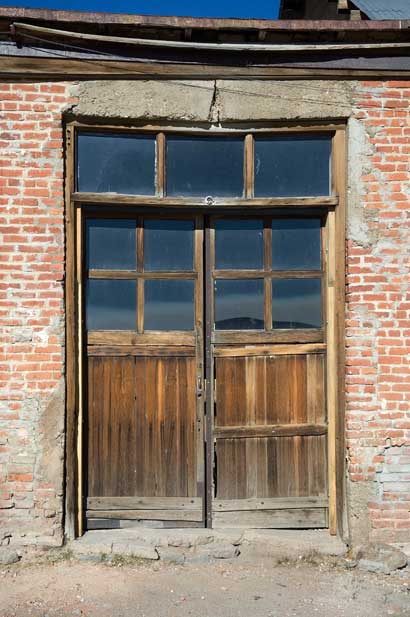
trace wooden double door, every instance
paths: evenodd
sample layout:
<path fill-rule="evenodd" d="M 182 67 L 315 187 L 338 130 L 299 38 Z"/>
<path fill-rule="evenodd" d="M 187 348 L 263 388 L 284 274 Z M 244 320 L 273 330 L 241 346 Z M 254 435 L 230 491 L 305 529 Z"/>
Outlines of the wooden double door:
<path fill-rule="evenodd" d="M 88 213 L 83 222 L 84 408 L 84 506 L 87 528 L 143 525 L 176 527 L 193 526 L 282 528 L 326 527 L 328 516 L 327 422 L 326 399 L 326 237 L 323 216 L 309 214 L 247 215 L 154 214 L 148 210 L 141 214 Z"/>

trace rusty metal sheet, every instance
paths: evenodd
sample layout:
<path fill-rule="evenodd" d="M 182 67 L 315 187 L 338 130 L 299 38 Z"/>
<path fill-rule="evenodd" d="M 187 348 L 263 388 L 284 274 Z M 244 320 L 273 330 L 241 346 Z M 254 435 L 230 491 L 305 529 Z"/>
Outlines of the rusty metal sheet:
<path fill-rule="evenodd" d="M 69 11 L 15 7 L 0 7 L 0 19 L 22 19 L 52 22 L 68 22 L 82 24 L 112 25 L 173 28 L 182 29 L 190 28 L 202 30 L 251 30 L 283 31 L 318 32 L 344 31 L 373 32 L 394 31 L 410 29 L 410 20 L 377 21 L 309 20 L 280 20 L 225 18 L 201 18 L 170 16 L 142 15 L 109 13 L 86 11 Z"/>

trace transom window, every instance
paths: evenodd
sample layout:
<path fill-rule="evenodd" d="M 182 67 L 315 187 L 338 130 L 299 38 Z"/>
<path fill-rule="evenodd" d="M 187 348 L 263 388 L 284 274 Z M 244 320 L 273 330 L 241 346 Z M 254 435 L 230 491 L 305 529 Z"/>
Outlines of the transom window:
<path fill-rule="evenodd" d="M 331 192 L 331 136 L 327 134 L 261 134 L 209 136 L 182 134 L 95 133 L 79 131 L 77 140 L 77 191 L 82 192 L 173 197 L 189 197 L 244 198 L 329 196 Z"/>

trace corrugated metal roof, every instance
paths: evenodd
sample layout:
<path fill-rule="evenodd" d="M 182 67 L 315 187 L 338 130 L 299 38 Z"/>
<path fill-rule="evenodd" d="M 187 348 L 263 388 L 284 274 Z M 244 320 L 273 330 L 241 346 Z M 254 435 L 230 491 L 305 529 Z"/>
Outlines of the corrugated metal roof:
<path fill-rule="evenodd" d="M 410 0 L 352 0 L 354 5 L 365 13 L 371 20 L 397 20 L 410 19 Z"/>

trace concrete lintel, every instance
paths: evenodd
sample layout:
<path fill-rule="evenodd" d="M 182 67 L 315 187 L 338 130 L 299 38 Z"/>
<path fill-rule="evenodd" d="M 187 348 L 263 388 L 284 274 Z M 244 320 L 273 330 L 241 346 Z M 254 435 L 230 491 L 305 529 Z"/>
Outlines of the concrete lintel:
<path fill-rule="evenodd" d="M 263 121 L 332 120 L 349 118 L 352 111 L 352 93 L 353 85 L 346 81 L 306 80 L 297 80 L 285 81 L 275 80 L 269 81 L 247 80 L 217 80 L 216 84 L 219 106 L 218 116 L 220 121 L 240 121 L 244 122 Z"/>
<path fill-rule="evenodd" d="M 75 94 L 78 98 L 78 103 L 72 107 L 69 114 L 74 116 L 126 122 L 131 120 L 153 122 L 158 121 L 171 123 L 176 122 L 209 122 L 214 97 L 215 81 L 185 81 L 155 80 L 143 81 L 119 80 L 117 81 L 94 81 L 84 82 L 79 85 Z"/>

